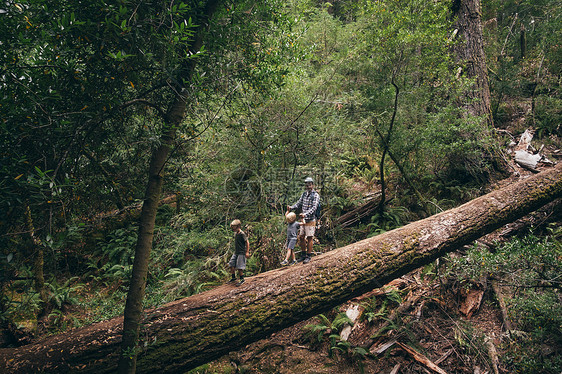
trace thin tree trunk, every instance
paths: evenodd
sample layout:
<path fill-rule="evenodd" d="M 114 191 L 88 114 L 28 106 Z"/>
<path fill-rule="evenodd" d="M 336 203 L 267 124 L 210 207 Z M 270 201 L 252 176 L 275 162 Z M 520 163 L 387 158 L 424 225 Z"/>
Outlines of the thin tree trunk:
<path fill-rule="evenodd" d="M 562 163 L 555 168 L 471 201 L 459 207 L 411 224 L 315 257 L 305 266 L 280 268 L 248 278 L 242 286 L 224 285 L 204 293 L 170 303 L 156 310 L 148 311 L 144 323 L 143 340 L 144 352 L 139 356 L 138 373 L 173 373 L 184 372 L 301 321 L 323 312 L 382 285 L 461 247 L 517 219 L 562 196 Z M 41 370 L 46 373 L 74 372 L 102 374 L 115 372 L 120 336 L 121 319 L 114 319 L 53 337 L 29 346 L 12 349 L 0 349 L 0 372 L 27 373 Z"/>
<path fill-rule="evenodd" d="M 395 122 L 397 111 L 398 106 L 399 88 L 394 81 L 394 72 L 391 82 L 395 89 L 395 94 L 393 112 L 386 137 L 382 138 L 381 141 L 383 146 L 383 150 L 379 166 L 380 171 L 381 189 L 381 197 L 379 202 L 378 211 L 382 217 L 386 203 L 386 184 L 384 174 L 384 168 L 385 158 L 387 153 L 389 149 L 389 144 Z M 380 132 L 377 128 L 377 132 L 381 133 Z"/>
<path fill-rule="evenodd" d="M 149 170 L 149 179 L 140 218 L 138 235 L 131 279 L 124 312 L 123 334 L 119 364 L 119 373 L 136 373 L 136 366 L 137 344 L 143 312 L 142 304 L 144 299 L 148 268 L 154 232 L 155 220 L 163 182 L 163 170 L 175 137 L 176 126 L 169 126 L 169 130 L 162 138 L 162 143 L 153 154 Z M 185 108 L 185 101 L 178 100 L 178 108 L 182 101 Z"/>
<path fill-rule="evenodd" d="M 526 38 L 526 30 L 524 25 L 522 22 L 520 29 L 520 55 L 521 59 L 524 59 L 526 55 L 526 43 L 527 45 Z"/>
<path fill-rule="evenodd" d="M 41 241 L 36 235 L 31 212 L 30 206 L 26 204 L 25 211 L 28 231 L 32 240 L 33 246 L 32 254 L 33 258 L 33 272 L 34 286 L 35 290 L 39 295 L 42 303 L 41 308 L 38 314 L 39 317 L 43 316 L 47 314 L 48 298 L 45 285 L 44 272 L 44 253 Z"/>
<path fill-rule="evenodd" d="M 416 187 L 411 179 L 404 169 L 399 161 L 391 151 L 389 148 L 388 144 L 384 143 L 385 139 L 381 132 L 377 128 L 377 133 L 383 143 L 384 148 L 388 154 L 391 159 L 399 170 L 401 174 L 406 182 L 414 192 L 420 202 L 426 201 L 425 200 L 419 191 Z"/>
<path fill-rule="evenodd" d="M 120 354 L 118 362 L 118 373 L 123 374 L 135 374 L 138 350 L 138 341 L 141 324 L 143 323 L 143 310 L 142 306 L 144 297 L 157 210 L 163 183 L 164 168 L 174 142 L 177 130 L 186 115 L 187 97 L 185 83 L 176 85 L 172 88 L 175 94 L 173 102 L 169 109 L 165 119 L 165 131 L 161 139 L 161 144 L 153 153 L 150 164 L 147 187 L 139 224 L 139 228 L 131 279 L 124 312 L 123 331 Z M 212 16 L 221 0 L 208 0 L 205 4 L 202 18 L 195 21 L 200 24 L 189 52 L 196 53 L 202 48 L 204 34 L 209 20 Z M 187 59 L 176 82 L 190 82 L 196 65 L 195 59 Z"/>

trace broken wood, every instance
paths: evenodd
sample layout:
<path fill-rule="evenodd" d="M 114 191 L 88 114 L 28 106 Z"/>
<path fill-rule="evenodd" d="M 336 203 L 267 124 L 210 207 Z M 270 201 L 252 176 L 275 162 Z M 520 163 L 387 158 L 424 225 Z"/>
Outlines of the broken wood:
<path fill-rule="evenodd" d="M 396 374 L 398 373 L 401 366 L 401 364 L 399 363 L 395 365 L 391 371 L 390 374 Z"/>
<path fill-rule="evenodd" d="M 463 289 L 461 293 L 464 298 L 461 304 L 459 311 L 466 316 L 467 319 L 470 319 L 475 312 L 480 308 L 481 302 L 483 298 L 484 292 L 484 288 L 481 283 L 476 283 L 477 288 L 472 288 L 467 290 Z"/>
<path fill-rule="evenodd" d="M 450 349 L 444 353 L 439 359 L 434 362 L 437 366 L 438 365 L 442 362 L 446 360 L 454 351 L 453 349 Z"/>
<path fill-rule="evenodd" d="M 556 167 L 437 215 L 315 257 L 309 264 L 277 269 L 248 278 L 240 287 L 225 285 L 191 297 L 169 303 L 157 309 L 146 311 L 136 373 L 168 373 L 185 372 L 294 324 L 319 314 L 382 285 L 461 247 L 513 221 L 562 196 L 562 163 Z M 41 371 L 45 373 L 73 372 L 102 374 L 115 372 L 121 339 L 122 317 L 72 330 L 64 334 L 49 337 L 34 344 L 17 348 L 0 349 L 0 372 L 25 373 Z"/>
<path fill-rule="evenodd" d="M 492 288 L 494 292 L 500 308 L 502 316 L 503 322 L 504 327 L 507 332 L 511 332 L 513 329 L 509 316 L 507 308 L 503 294 L 499 285 L 496 280 L 492 280 Z"/>
<path fill-rule="evenodd" d="M 538 164 L 544 157 L 539 154 L 532 154 L 525 151 L 515 151 L 514 158 L 515 162 L 522 167 L 536 173 L 540 172 L 536 169 Z"/>
<path fill-rule="evenodd" d="M 487 346 L 489 355 L 494 373 L 495 374 L 499 374 L 499 360 L 498 356 L 497 351 L 493 342 L 492 339 L 486 336 L 485 338 L 485 342 Z"/>
<path fill-rule="evenodd" d="M 415 360 L 424 365 L 435 372 L 441 374 L 447 374 L 447 372 L 442 369 L 423 355 L 418 352 L 412 348 L 400 342 L 395 343 L 400 346 L 403 350 L 410 354 Z"/>
<path fill-rule="evenodd" d="M 531 144 L 534 134 L 534 129 L 527 129 L 521 136 L 519 142 L 515 145 L 513 149 L 514 153 L 514 160 L 518 165 L 535 173 L 538 173 L 537 167 L 540 162 L 550 165 L 554 164 L 544 156 L 541 152 L 544 147 L 543 145 L 536 154 L 534 149 Z"/>
<path fill-rule="evenodd" d="M 407 280 L 403 278 L 396 279 L 385 285 L 384 287 L 378 288 L 364 294 L 352 299 L 351 302 L 358 302 L 375 297 L 390 294 L 391 292 L 395 292 L 402 288 L 404 288 L 407 283 Z"/>
<path fill-rule="evenodd" d="M 365 203 L 342 215 L 336 220 L 336 224 L 343 228 L 350 227 L 359 223 L 372 216 L 376 211 L 380 202 L 380 193 L 370 196 Z"/>
<path fill-rule="evenodd" d="M 355 323 L 360 316 L 362 312 L 362 308 L 358 305 L 352 305 L 345 312 L 347 317 L 349 318 L 353 325 L 346 323 L 340 334 L 340 337 L 342 341 L 347 341 L 352 331 L 355 327 Z"/>
<path fill-rule="evenodd" d="M 522 135 L 521 135 L 519 140 L 517 144 L 515 145 L 514 150 L 515 151 L 520 151 L 531 152 L 534 150 L 532 147 L 531 143 L 534 136 L 534 130 L 532 129 L 526 129 Z"/>
<path fill-rule="evenodd" d="M 384 352 L 398 342 L 397 341 L 396 339 L 395 339 L 388 342 L 387 342 L 369 350 L 372 354 L 378 355 Z"/>

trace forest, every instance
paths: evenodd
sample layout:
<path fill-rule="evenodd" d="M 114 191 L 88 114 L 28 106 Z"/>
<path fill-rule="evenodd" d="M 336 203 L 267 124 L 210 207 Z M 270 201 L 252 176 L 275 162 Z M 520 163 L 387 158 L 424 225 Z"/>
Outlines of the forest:
<path fill-rule="evenodd" d="M 0 4 L 0 363 L 1 373 L 392 373 L 520 373 L 557 374 L 562 373 L 562 2 L 555 0 L 240 0 L 9 0 Z M 311 178 L 320 198 L 310 260 L 286 266 L 287 207 L 295 204 L 305 189 L 305 178 Z M 229 262 L 235 247 L 232 220 L 239 220 L 250 245 L 243 284 L 231 284 Z M 296 245 L 297 258 L 307 252 Z"/>

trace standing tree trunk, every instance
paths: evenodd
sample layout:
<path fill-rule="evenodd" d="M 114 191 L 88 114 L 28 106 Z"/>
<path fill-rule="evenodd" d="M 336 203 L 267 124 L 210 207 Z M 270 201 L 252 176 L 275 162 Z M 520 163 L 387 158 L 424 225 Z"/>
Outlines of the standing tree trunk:
<path fill-rule="evenodd" d="M 493 128 L 494 124 L 492 112 L 491 99 L 485 54 L 483 47 L 484 43 L 483 37 L 480 0 L 453 0 L 452 14 L 456 19 L 456 26 L 461 42 L 454 47 L 458 61 L 465 68 L 464 75 L 468 78 L 474 80 L 474 84 L 466 90 L 461 105 L 466 109 L 465 114 L 467 118 L 471 117 L 484 118 L 483 133 L 488 138 L 494 138 Z M 508 169 L 504 156 L 501 151 L 484 143 L 482 151 L 482 159 L 489 159 L 490 164 L 494 170 L 505 174 Z M 477 159 L 472 162 L 479 162 Z"/>
<path fill-rule="evenodd" d="M 301 321 L 323 312 L 384 284 L 463 246 L 488 233 L 562 196 L 562 163 L 555 168 L 471 201 L 461 206 L 417 222 L 318 256 L 305 266 L 279 268 L 250 278 L 240 287 L 225 285 L 185 299 L 175 301 L 155 310 L 149 311 L 145 320 L 144 351 L 139 357 L 138 371 L 144 373 L 173 373 L 184 372 Z M 0 349 L 0 372 L 25 373 L 41 371 L 45 373 L 75 372 L 100 374 L 115 372 L 115 357 L 118 351 L 121 319 L 114 319 L 52 337 L 33 345 L 12 349 Z"/>
<path fill-rule="evenodd" d="M 395 72 L 393 75 L 391 82 L 395 90 L 395 94 L 394 101 L 393 111 L 388 130 L 387 134 L 383 137 L 379 130 L 377 128 L 377 132 L 381 138 L 381 145 L 383 150 L 379 164 L 381 185 L 381 195 L 378 207 L 378 212 L 382 217 L 386 204 L 386 184 L 384 175 L 384 171 L 385 157 L 389 150 L 389 144 L 396 118 L 397 110 L 398 106 L 399 88 L 395 82 Z"/>
<path fill-rule="evenodd" d="M 32 249 L 33 263 L 33 270 L 34 286 L 35 290 L 39 295 L 42 303 L 41 308 L 38 314 L 39 317 L 46 315 L 48 312 L 48 298 L 45 285 L 44 272 L 44 253 L 41 241 L 36 235 L 31 212 L 30 206 L 26 204 L 25 211 L 28 231 L 32 240 L 33 250 Z"/>
<path fill-rule="evenodd" d="M 123 334 L 119 364 L 119 373 L 136 373 L 137 342 L 143 317 L 143 310 L 142 305 L 144 297 L 153 238 L 155 222 L 163 181 L 163 170 L 173 143 L 177 126 L 168 123 L 168 130 L 162 138 L 161 144 L 153 153 L 149 169 L 149 178 L 140 218 L 138 238 L 136 245 L 132 273 L 124 313 Z M 182 101 L 185 108 L 185 100 L 178 99 L 175 106 L 179 111 Z"/>
<path fill-rule="evenodd" d="M 187 97 L 185 83 L 191 81 L 195 65 L 195 59 L 187 59 L 176 78 L 175 82 L 183 82 L 171 87 L 175 94 L 173 102 L 169 109 L 165 119 L 165 129 L 159 146 L 153 153 L 150 163 L 147 188 L 139 222 L 139 228 L 131 279 L 124 312 L 122 340 L 118 368 L 119 374 L 134 374 L 136 370 L 136 365 L 138 349 L 138 342 L 140 327 L 143 322 L 143 310 L 142 306 L 144 297 L 153 238 L 155 222 L 163 181 L 164 169 L 178 129 L 186 114 Z M 195 54 L 200 51 L 203 43 L 203 35 L 206 30 L 206 26 L 221 0 L 208 0 L 205 4 L 201 18 L 196 21 L 199 26 L 190 49 L 191 54 Z"/>
<path fill-rule="evenodd" d="M 465 74 L 468 78 L 475 79 L 474 85 L 470 91 L 466 93 L 466 106 L 468 114 L 479 117 L 481 116 L 485 117 L 488 125 L 492 127 L 493 123 L 491 108 L 491 100 L 485 54 L 483 48 L 483 38 L 480 0 L 453 0 L 453 14 L 456 18 L 456 27 L 459 31 L 458 34 L 461 39 L 460 43 L 456 48 L 456 54 L 460 64 L 465 64 Z"/>

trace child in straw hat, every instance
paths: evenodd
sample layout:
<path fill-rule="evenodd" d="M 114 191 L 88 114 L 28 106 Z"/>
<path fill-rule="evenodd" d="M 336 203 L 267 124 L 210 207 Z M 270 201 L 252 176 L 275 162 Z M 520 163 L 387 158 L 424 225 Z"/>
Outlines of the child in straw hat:
<path fill-rule="evenodd" d="M 297 235 L 299 231 L 300 223 L 296 221 L 296 214 L 293 212 L 288 212 L 285 217 L 287 222 L 287 239 L 285 244 L 286 250 L 286 255 L 285 260 L 281 262 L 281 266 L 292 265 L 296 263 L 294 249 L 296 245 L 297 239 Z"/>

